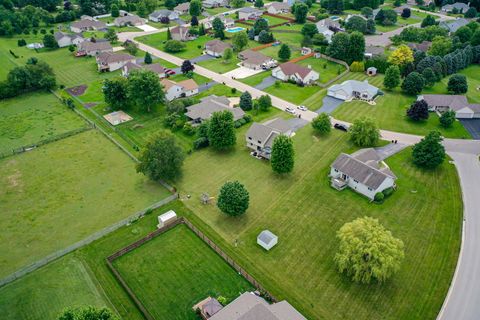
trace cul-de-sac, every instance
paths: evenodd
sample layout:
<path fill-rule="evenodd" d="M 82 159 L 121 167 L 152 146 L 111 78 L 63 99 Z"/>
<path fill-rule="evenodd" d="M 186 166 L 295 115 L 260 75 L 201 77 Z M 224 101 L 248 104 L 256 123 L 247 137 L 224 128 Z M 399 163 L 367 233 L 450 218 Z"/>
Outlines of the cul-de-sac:
<path fill-rule="evenodd" d="M 480 0 L 0 0 L 0 319 L 13 320 L 480 320 Z"/>

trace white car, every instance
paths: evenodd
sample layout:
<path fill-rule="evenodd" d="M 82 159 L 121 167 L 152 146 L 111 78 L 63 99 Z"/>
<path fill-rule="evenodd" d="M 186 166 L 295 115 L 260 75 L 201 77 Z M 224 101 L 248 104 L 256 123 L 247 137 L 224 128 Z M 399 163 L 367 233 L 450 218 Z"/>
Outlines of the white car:
<path fill-rule="evenodd" d="M 307 111 L 308 110 L 305 106 L 301 105 L 302 106 L 299 106 L 296 108 L 302 111 Z"/>
<path fill-rule="evenodd" d="M 294 114 L 296 113 L 294 109 L 290 107 L 288 107 L 284 110 L 289 113 Z"/>

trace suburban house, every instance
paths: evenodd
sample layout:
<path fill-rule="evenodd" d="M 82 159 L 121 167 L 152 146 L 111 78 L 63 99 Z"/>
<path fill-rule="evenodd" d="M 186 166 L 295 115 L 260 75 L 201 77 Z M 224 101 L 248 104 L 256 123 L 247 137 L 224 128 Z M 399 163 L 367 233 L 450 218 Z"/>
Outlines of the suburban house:
<path fill-rule="evenodd" d="M 118 27 L 127 26 L 136 26 L 143 25 L 146 23 L 145 19 L 140 18 L 139 16 L 133 15 L 125 15 L 127 16 L 118 17 L 114 19 L 114 25 Z"/>
<path fill-rule="evenodd" d="M 105 52 L 100 54 L 96 58 L 97 65 L 98 67 L 98 71 L 103 72 L 109 72 L 117 70 L 123 68 L 128 62 L 133 63 L 137 60 L 135 57 L 128 54 L 122 53 Z"/>
<path fill-rule="evenodd" d="M 442 112 L 449 111 L 454 111 L 456 114 L 456 118 L 463 119 L 480 118 L 480 104 L 472 104 L 468 103 L 466 96 L 458 95 L 451 95 L 429 94 L 425 94 L 423 95 L 419 95 L 417 100 L 424 100 L 428 105 L 429 111 Z"/>
<path fill-rule="evenodd" d="M 235 21 L 234 19 L 221 15 L 219 18 L 222 22 L 224 24 L 225 28 L 230 28 L 234 26 L 235 25 Z M 213 19 L 212 20 L 213 22 Z"/>
<path fill-rule="evenodd" d="M 245 136 L 246 142 L 247 147 L 254 151 L 256 151 L 258 155 L 266 159 L 270 159 L 274 139 L 278 136 L 282 134 L 286 135 L 290 137 L 294 135 L 294 133 L 291 127 L 286 120 L 279 118 L 275 118 L 264 123 L 260 123 L 254 122 L 250 127 Z"/>
<path fill-rule="evenodd" d="M 179 14 L 176 12 L 165 9 L 161 9 L 163 10 L 159 10 L 155 11 L 149 15 L 149 20 L 156 22 L 160 22 L 162 18 L 167 18 L 170 20 L 175 20 L 179 19 Z"/>
<path fill-rule="evenodd" d="M 86 19 L 75 22 L 70 23 L 70 30 L 74 33 L 80 33 L 86 31 L 90 31 L 95 30 L 93 31 L 99 30 L 103 30 L 107 28 L 106 24 L 103 22 L 95 20 Z"/>
<path fill-rule="evenodd" d="M 338 190 L 342 190 L 348 187 L 357 192 L 373 200 L 376 194 L 383 191 L 388 188 L 394 188 L 396 177 L 389 168 L 380 158 L 376 151 L 371 147 L 366 149 L 362 149 L 350 155 L 342 152 L 336 159 L 331 166 L 330 175 L 332 187 Z"/>
<path fill-rule="evenodd" d="M 321 20 L 316 23 L 317 29 L 325 27 L 333 31 L 340 31 L 342 30 L 341 26 L 339 22 L 330 18 L 326 18 Z"/>
<path fill-rule="evenodd" d="M 254 70 L 265 69 L 276 67 L 276 61 L 270 57 L 263 54 L 257 51 L 252 50 L 248 49 L 239 53 L 238 56 L 242 61 L 241 63 L 243 66 Z"/>
<path fill-rule="evenodd" d="M 367 58 L 372 58 L 383 55 L 385 50 L 384 47 L 372 46 L 366 46 L 364 55 L 366 59 Z"/>
<path fill-rule="evenodd" d="M 224 50 L 228 48 L 232 48 L 232 45 L 230 44 L 217 39 L 209 41 L 205 44 L 205 50 L 206 54 L 207 54 L 214 57 L 219 57 L 223 56 Z"/>
<path fill-rule="evenodd" d="M 289 13 L 291 8 L 289 4 L 285 2 L 273 2 L 266 5 L 267 11 L 268 13 L 273 14 L 280 14 Z"/>
<path fill-rule="evenodd" d="M 470 7 L 470 3 L 466 4 L 461 2 L 456 2 L 452 4 L 447 4 L 441 7 L 441 11 L 446 13 L 451 12 L 456 10 L 457 13 L 465 13 Z"/>
<path fill-rule="evenodd" d="M 255 20 L 259 18 L 263 15 L 263 11 L 260 10 L 255 8 L 249 7 L 245 7 L 238 10 L 238 14 L 239 20 Z"/>
<path fill-rule="evenodd" d="M 86 40 L 79 34 L 69 34 L 62 32 L 56 32 L 54 35 L 55 39 L 57 43 L 60 48 L 65 47 L 72 45 L 77 45 Z"/>
<path fill-rule="evenodd" d="M 237 298 L 221 309 L 216 311 L 214 315 L 207 319 L 212 320 L 255 320 L 259 319 L 266 320 L 308 320 L 285 300 L 277 303 L 270 304 L 261 297 L 251 292 L 245 292 Z"/>
<path fill-rule="evenodd" d="M 175 12 L 179 15 L 189 14 L 190 3 L 188 2 L 184 2 L 186 3 L 181 3 L 175 7 L 174 8 L 174 12 Z"/>
<path fill-rule="evenodd" d="M 203 0 L 202 3 L 202 7 L 207 8 L 212 8 L 223 7 L 227 5 L 228 3 L 228 1 L 224 0 Z"/>
<path fill-rule="evenodd" d="M 336 33 L 327 27 L 325 26 L 317 26 L 317 29 L 319 33 L 324 35 L 324 36 L 328 42 L 329 43 L 331 43 L 333 35 Z"/>
<path fill-rule="evenodd" d="M 428 41 L 424 41 L 420 43 L 414 43 L 412 42 L 407 44 L 409 48 L 410 48 L 413 50 L 421 51 L 426 53 L 430 48 L 432 44 L 432 42 Z"/>
<path fill-rule="evenodd" d="M 235 108 L 230 106 L 230 100 L 223 96 L 219 97 L 215 95 L 212 95 L 201 99 L 200 103 L 187 107 L 187 112 L 184 114 L 195 124 L 201 123 L 206 120 L 209 120 L 214 112 L 219 112 L 227 110 L 232 112 L 234 121 L 236 121 L 244 117 L 245 115 L 244 111 L 240 108 Z"/>
<path fill-rule="evenodd" d="M 165 79 L 161 79 L 161 83 L 164 88 L 166 100 L 171 101 L 178 98 L 188 97 L 199 93 L 199 87 L 197 83 L 192 79 L 188 79 L 183 81 L 177 82 L 171 80 Z"/>
<path fill-rule="evenodd" d="M 122 70 L 122 74 L 124 77 L 128 77 L 131 71 L 143 69 L 152 71 L 157 74 L 159 78 L 165 78 L 166 76 L 166 69 L 159 64 L 153 63 L 155 64 L 150 64 L 140 65 L 134 62 L 129 62 L 123 66 Z"/>
<path fill-rule="evenodd" d="M 378 88 L 369 84 L 367 79 L 363 81 L 351 80 L 346 80 L 342 84 L 338 84 L 331 86 L 328 90 L 327 95 L 341 100 L 349 100 L 358 99 L 368 101 L 373 101 L 376 96 L 379 92 Z"/>
<path fill-rule="evenodd" d="M 95 42 L 87 41 L 83 41 L 77 46 L 78 48 L 77 52 L 78 51 L 90 56 L 96 56 L 102 53 L 109 52 L 113 52 L 113 49 L 109 41 L 99 41 Z"/>
<path fill-rule="evenodd" d="M 188 41 L 193 40 L 197 37 L 190 35 L 189 30 L 189 28 L 184 26 L 177 26 L 170 29 L 171 36 L 173 40 L 182 41 Z"/>
<path fill-rule="evenodd" d="M 319 74 L 315 71 L 310 68 L 305 67 L 291 62 L 287 62 L 280 65 L 271 71 L 273 77 L 283 81 L 290 81 L 288 80 L 294 81 L 299 84 L 308 85 L 313 83 L 319 79 Z"/>
<path fill-rule="evenodd" d="M 470 22 L 466 19 L 462 18 L 458 18 L 454 20 L 445 21 L 441 21 L 439 24 L 439 26 L 443 28 L 448 30 L 449 33 L 453 33 L 457 31 L 460 27 L 467 25 Z"/>
<path fill-rule="evenodd" d="M 199 312 L 202 319 L 208 319 L 211 317 L 223 308 L 223 305 L 216 299 L 209 296 L 205 299 L 194 305 L 192 309 L 196 312 Z"/>

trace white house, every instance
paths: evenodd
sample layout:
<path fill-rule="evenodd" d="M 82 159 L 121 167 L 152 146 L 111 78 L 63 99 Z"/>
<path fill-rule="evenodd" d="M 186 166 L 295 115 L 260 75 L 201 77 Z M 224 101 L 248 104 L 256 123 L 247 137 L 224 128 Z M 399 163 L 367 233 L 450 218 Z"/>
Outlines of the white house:
<path fill-rule="evenodd" d="M 325 39 L 329 42 L 327 43 L 331 43 L 333 35 L 336 33 L 328 28 L 329 27 L 323 26 L 318 26 L 317 24 L 317 29 L 319 33 L 324 35 Z"/>
<path fill-rule="evenodd" d="M 189 28 L 184 26 L 177 26 L 170 29 L 171 36 L 173 40 L 182 41 L 188 41 L 193 40 L 197 37 L 190 35 L 189 30 Z"/>
<path fill-rule="evenodd" d="M 386 164 L 382 161 L 376 151 L 372 148 L 359 150 L 351 155 L 343 153 L 340 154 L 331 166 L 330 174 L 332 187 L 338 190 L 342 190 L 348 187 L 357 192 L 373 200 L 376 194 L 383 191 L 388 188 L 394 188 L 396 177 Z"/>
<path fill-rule="evenodd" d="M 170 80 L 166 79 L 162 79 L 161 82 L 164 88 L 165 92 L 165 96 L 168 101 L 171 101 L 178 98 L 187 97 L 197 94 L 199 88 L 197 83 L 192 79 L 188 79 L 177 83 L 177 82 Z"/>
<path fill-rule="evenodd" d="M 72 45 L 77 45 L 86 40 L 79 34 L 69 34 L 62 32 L 56 32 L 54 35 L 55 39 L 57 43 L 60 48 L 65 47 Z"/>
<path fill-rule="evenodd" d="M 276 67 L 277 63 L 274 59 L 259 52 L 251 50 L 250 48 L 239 53 L 237 57 L 242 60 L 241 65 L 248 68 L 255 70 L 264 69 L 268 69 Z"/>
<path fill-rule="evenodd" d="M 269 250 L 275 246 L 278 242 L 278 236 L 277 236 L 270 231 L 268 230 L 263 230 L 257 237 L 257 244 L 259 245 L 268 251 Z"/>
<path fill-rule="evenodd" d="M 187 111 L 185 114 L 186 117 L 190 119 L 192 123 L 196 124 L 201 123 L 211 118 L 213 112 L 230 111 L 233 115 L 234 122 L 244 117 L 245 115 L 244 111 L 238 107 L 230 107 L 230 101 L 227 97 L 223 96 L 210 95 L 210 96 L 201 99 L 200 103 L 187 107 Z"/>
<path fill-rule="evenodd" d="M 214 57 L 219 57 L 223 56 L 224 50 L 228 48 L 232 48 L 232 45 L 230 44 L 217 39 L 209 41 L 205 44 L 205 50 L 206 54 L 207 54 Z"/>
<path fill-rule="evenodd" d="M 259 18 L 263 15 L 263 11 L 260 10 L 255 8 L 249 7 L 245 7 L 238 10 L 238 14 L 239 20 L 255 20 Z"/>
<path fill-rule="evenodd" d="M 205 8 L 212 8 L 223 7 L 227 5 L 229 3 L 225 0 L 203 0 L 202 2 L 202 6 Z"/>
<path fill-rule="evenodd" d="M 169 224 L 175 222 L 173 221 L 177 220 L 177 215 L 175 211 L 171 210 L 170 210 L 165 213 L 161 215 L 158 216 L 158 221 L 157 228 L 161 228 Z"/>
<path fill-rule="evenodd" d="M 437 112 L 454 111 L 457 119 L 465 119 L 480 118 L 480 104 L 470 104 L 468 101 L 466 96 L 458 95 L 450 95 L 428 94 L 418 96 L 417 100 L 424 100 L 427 104 L 430 111 Z"/>
<path fill-rule="evenodd" d="M 276 68 L 272 70 L 272 76 L 280 80 L 285 81 L 291 80 L 304 85 L 312 84 L 319 79 L 319 74 L 315 71 L 310 68 L 304 67 L 300 65 L 290 62 L 285 63 L 281 64 Z"/>
<path fill-rule="evenodd" d="M 163 10 L 159 10 L 155 11 L 149 15 L 149 20 L 156 22 L 160 22 L 162 18 L 166 17 L 170 20 L 175 20 L 179 19 L 179 14 L 176 12 L 165 9 L 161 9 Z"/>
<path fill-rule="evenodd" d="M 330 87 L 327 92 L 327 95 L 341 100 L 351 100 L 356 99 L 368 101 L 373 101 L 379 91 L 377 87 L 370 85 L 367 80 L 362 81 L 352 80 L 347 80 L 341 84 L 337 84 Z"/>
<path fill-rule="evenodd" d="M 271 14 L 280 14 L 289 13 L 291 9 L 291 6 L 286 2 L 272 2 L 266 5 L 267 11 L 267 12 Z"/>
<path fill-rule="evenodd" d="M 128 54 L 122 53 L 105 52 L 100 54 L 96 57 L 97 67 L 98 65 L 98 71 L 103 72 L 105 71 L 110 72 L 121 69 L 128 63 L 135 63 L 136 58 Z"/>
<path fill-rule="evenodd" d="M 113 52 L 113 48 L 109 42 L 107 41 L 100 41 L 94 42 L 88 41 L 84 41 L 78 44 L 78 52 L 82 52 L 90 56 L 96 56 L 102 53 L 109 52 Z"/>
<path fill-rule="evenodd" d="M 266 159 L 270 159 L 272 150 L 273 142 L 275 138 L 282 134 L 290 137 L 294 135 L 292 128 L 286 120 L 280 118 L 276 118 L 263 123 L 259 123 L 255 122 L 251 125 L 249 129 L 245 135 L 246 142 L 246 146 L 253 151 L 257 152 L 257 155 L 262 157 Z"/>

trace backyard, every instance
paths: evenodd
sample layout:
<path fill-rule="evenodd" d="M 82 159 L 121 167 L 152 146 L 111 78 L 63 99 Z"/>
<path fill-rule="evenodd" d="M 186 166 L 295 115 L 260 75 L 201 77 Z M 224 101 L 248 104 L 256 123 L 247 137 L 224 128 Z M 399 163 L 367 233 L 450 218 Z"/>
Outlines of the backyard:
<path fill-rule="evenodd" d="M 253 289 L 252 285 L 232 268 L 185 225 L 179 225 L 138 248 L 114 261 L 114 265 L 127 283 L 147 309 L 156 319 L 198 319 L 192 308 L 195 304 L 209 296 L 216 298 L 221 295 L 231 301 L 241 293 Z"/>

